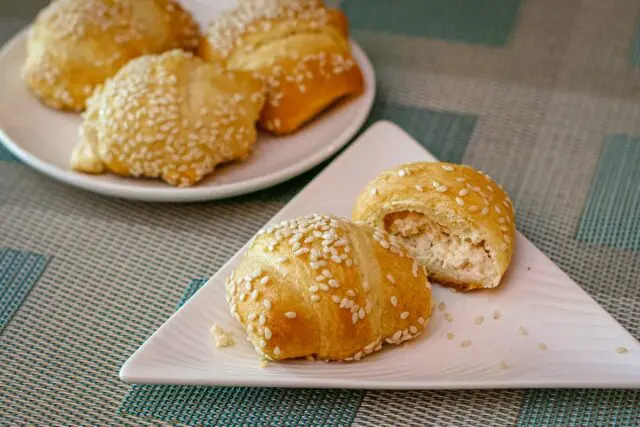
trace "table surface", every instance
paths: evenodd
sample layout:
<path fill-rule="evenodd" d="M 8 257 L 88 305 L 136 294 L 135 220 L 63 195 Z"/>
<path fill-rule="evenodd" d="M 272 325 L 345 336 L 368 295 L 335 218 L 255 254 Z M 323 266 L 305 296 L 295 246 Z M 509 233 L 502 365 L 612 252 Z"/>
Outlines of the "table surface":
<path fill-rule="evenodd" d="M 251 195 L 218 202 L 181 205 L 155 205 L 105 198 L 56 183 L 21 164 L 0 146 L 0 411 L 0 425 L 109 424 L 142 425 L 434 425 L 640 425 L 640 390 L 346 391 L 157 386 L 130 386 L 118 380 L 117 371 L 123 362 L 163 321 L 325 165 L 282 185 Z M 379 92 L 369 123 L 384 118 L 399 124 L 442 160 L 467 163 L 486 171 L 505 186 L 515 202 L 518 228 L 637 338 L 640 333 L 640 3 L 633 0 L 487 0 L 474 2 L 467 0 L 346 0 L 341 2 L 351 22 L 352 34 L 370 56 L 378 74 Z M 0 44 L 28 23 L 46 0 L 0 1 Z M 0 95 L 0 105 L 12 103 Z"/>

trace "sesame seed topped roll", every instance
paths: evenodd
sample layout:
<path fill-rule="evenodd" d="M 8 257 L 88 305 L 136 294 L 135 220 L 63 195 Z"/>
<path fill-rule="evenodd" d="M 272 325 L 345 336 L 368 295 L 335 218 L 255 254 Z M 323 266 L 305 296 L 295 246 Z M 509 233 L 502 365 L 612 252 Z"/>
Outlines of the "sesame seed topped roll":
<path fill-rule="evenodd" d="M 463 290 L 483 288 L 494 288 L 498 286 L 511 261 L 515 242 L 515 221 L 512 203 L 504 190 L 487 175 L 468 166 L 446 163 L 425 163 L 406 164 L 384 172 L 368 184 L 357 200 L 353 212 L 353 219 L 384 230 L 397 237 L 426 270 L 432 280 Z"/>
<path fill-rule="evenodd" d="M 153 178 L 160 178 L 172 185 L 182 187 L 194 185 L 212 172 L 217 165 L 235 160 L 243 160 L 248 156 L 256 140 L 255 124 L 264 101 L 263 85 L 249 74 L 229 72 L 181 50 L 175 50 L 159 55 L 149 55 L 132 60 L 102 87 L 97 89 L 89 100 L 80 132 L 80 141 L 72 153 L 71 166 L 76 170 L 89 173 L 100 173 L 108 171 L 125 176 Z"/>
<path fill-rule="evenodd" d="M 226 282 L 226 295 L 232 315 L 242 324 L 257 352 L 270 359 L 279 360 L 303 357 L 343 361 L 357 360 L 380 349 L 384 343 L 397 344 L 419 336 L 427 323 L 431 313 L 431 287 L 424 272 L 413 259 L 407 256 L 394 237 L 365 225 L 358 225 L 334 216 L 314 214 L 274 225 L 260 231 L 254 239 L 245 255 Z"/>
<path fill-rule="evenodd" d="M 362 73 L 350 54 L 346 17 L 340 10 L 327 10 L 320 0 L 243 0 L 237 8 L 223 15 L 211 25 L 200 47 L 200 55 L 206 59 L 225 64 L 228 68 L 251 71 L 265 82 L 268 89 L 267 101 L 260 120 L 260 125 L 275 134 L 285 134 L 293 132 L 344 95 L 360 93 L 364 85 Z"/>
<path fill-rule="evenodd" d="M 55 0 L 39 13 L 28 35 L 26 60 L 21 73 L 27 85 L 41 101 L 52 108 L 76 111 L 84 110 L 86 100 L 97 86 L 113 75 L 130 60 L 142 55 L 159 53 L 178 48 L 193 51 L 197 48 L 200 39 L 198 26 L 189 13 L 174 0 Z"/>

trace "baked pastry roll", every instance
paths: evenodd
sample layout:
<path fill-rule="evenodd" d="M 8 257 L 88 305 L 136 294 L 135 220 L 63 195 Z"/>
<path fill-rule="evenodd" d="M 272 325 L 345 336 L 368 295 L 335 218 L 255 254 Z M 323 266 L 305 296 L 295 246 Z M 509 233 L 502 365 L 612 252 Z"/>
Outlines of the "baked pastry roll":
<path fill-rule="evenodd" d="M 108 171 L 124 176 L 160 178 L 172 185 L 181 187 L 193 185 L 212 172 L 218 164 L 247 158 L 256 140 L 255 124 L 264 101 L 262 84 L 248 74 L 227 72 L 184 51 L 174 50 L 160 55 L 145 56 L 132 60 L 95 92 L 89 100 L 80 131 L 79 143 L 72 153 L 71 167 L 81 172 L 98 173 Z"/>
<path fill-rule="evenodd" d="M 316 357 L 323 360 L 356 360 L 380 349 L 384 343 L 398 344 L 421 334 L 431 314 L 431 287 L 424 272 L 413 259 L 407 256 L 394 237 L 365 225 L 357 225 L 334 216 L 317 214 L 299 218 L 268 227 L 260 231 L 243 258 L 226 282 L 226 295 L 232 315 L 242 324 L 258 353 L 275 360 L 305 357 Z"/>
<path fill-rule="evenodd" d="M 370 183 L 357 199 L 353 212 L 353 220 L 363 221 L 397 236 L 424 267 L 434 281 L 463 290 L 497 287 L 510 262 L 514 250 L 515 228 L 512 203 L 503 189 L 488 176 L 468 166 L 446 163 L 411 163 L 384 172 Z"/>
<path fill-rule="evenodd" d="M 340 10 L 327 10 L 322 1 L 306 0 L 277 0 L 255 1 L 245 0 L 235 9 L 225 14 L 211 25 L 200 47 L 200 54 L 203 58 L 225 64 L 228 68 L 251 71 L 266 82 L 268 90 L 267 101 L 261 115 L 260 125 L 275 134 L 285 134 L 293 132 L 344 95 L 360 93 L 363 89 L 363 75 L 350 53 L 346 16 Z"/>
<path fill-rule="evenodd" d="M 113 75 L 131 59 L 146 54 L 159 53 L 176 48 L 195 51 L 199 42 L 199 29 L 192 17 L 175 0 L 56 0 L 39 13 L 29 32 L 27 43 L 27 56 L 22 71 L 23 79 L 34 94 L 50 107 L 65 110 L 80 111 L 85 108 L 85 101 L 92 93 L 95 87 Z"/>

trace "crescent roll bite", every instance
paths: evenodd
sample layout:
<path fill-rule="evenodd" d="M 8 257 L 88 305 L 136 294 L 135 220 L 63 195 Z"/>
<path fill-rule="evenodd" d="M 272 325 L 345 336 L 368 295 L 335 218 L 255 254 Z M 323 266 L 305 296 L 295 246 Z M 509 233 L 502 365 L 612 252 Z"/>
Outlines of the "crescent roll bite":
<path fill-rule="evenodd" d="M 514 251 L 515 231 L 515 221 L 512 203 L 504 190 L 487 175 L 469 166 L 435 162 L 405 164 L 384 172 L 368 184 L 357 200 L 353 212 L 353 219 L 382 229 L 401 240 L 434 281 L 463 290 L 497 287 L 509 265 Z"/>

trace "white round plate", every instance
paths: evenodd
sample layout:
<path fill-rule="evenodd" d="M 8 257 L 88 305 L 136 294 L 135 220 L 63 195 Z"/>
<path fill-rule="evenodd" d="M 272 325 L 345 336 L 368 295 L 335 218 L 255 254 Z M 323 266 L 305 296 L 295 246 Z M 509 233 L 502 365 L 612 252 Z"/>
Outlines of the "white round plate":
<path fill-rule="evenodd" d="M 0 138 L 11 152 L 26 164 L 51 177 L 71 185 L 101 194 L 137 200 L 165 202 L 182 202 L 212 200 L 248 193 L 275 185 L 309 170 L 334 154 L 343 147 L 365 122 L 374 100 L 375 88 L 375 77 L 372 65 L 364 52 L 355 42 L 351 42 L 353 56 L 361 68 L 365 79 L 365 92 L 356 97 L 346 98 L 294 134 L 284 137 L 275 137 L 264 133 L 260 134 L 253 153 L 247 161 L 222 166 L 202 182 L 191 188 L 174 188 L 160 180 L 139 179 L 120 177 L 112 174 L 88 175 L 69 170 L 70 154 L 77 141 L 77 131 L 81 122 L 80 115 L 55 111 L 44 106 L 27 90 L 20 77 L 20 69 L 25 57 L 26 29 L 14 37 L 0 52 L 0 92 L 2 96 L 0 106 Z"/>

